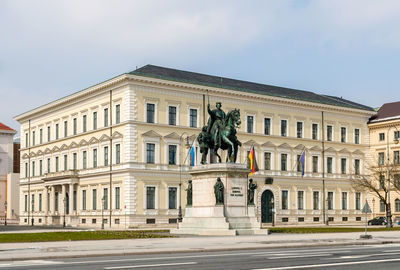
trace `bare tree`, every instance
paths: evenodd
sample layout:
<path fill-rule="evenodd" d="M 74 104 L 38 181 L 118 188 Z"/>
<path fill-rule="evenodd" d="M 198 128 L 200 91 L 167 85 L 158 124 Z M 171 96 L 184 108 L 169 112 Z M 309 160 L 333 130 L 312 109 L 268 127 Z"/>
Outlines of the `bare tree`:
<path fill-rule="evenodd" d="M 385 209 L 387 220 L 389 220 L 389 202 L 388 195 L 387 174 L 389 170 L 389 174 L 390 190 L 391 194 L 395 193 L 400 194 L 400 165 L 397 161 L 397 164 L 391 163 L 388 165 L 383 163 L 375 162 L 375 166 L 368 166 L 366 171 L 370 173 L 366 175 L 360 175 L 356 174 L 354 178 L 351 179 L 351 183 L 354 189 L 359 190 L 368 191 L 376 196 L 385 205 Z"/>

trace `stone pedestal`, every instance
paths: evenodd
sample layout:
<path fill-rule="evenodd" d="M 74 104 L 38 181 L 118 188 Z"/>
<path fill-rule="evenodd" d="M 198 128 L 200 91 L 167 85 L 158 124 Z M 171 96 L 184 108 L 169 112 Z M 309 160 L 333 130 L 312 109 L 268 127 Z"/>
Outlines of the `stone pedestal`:
<path fill-rule="evenodd" d="M 261 228 L 255 214 L 255 206 L 247 206 L 247 189 L 248 187 L 247 176 L 249 172 L 245 164 L 219 163 L 193 167 L 191 171 L 192 178 L 193 202 L 192 206 L 186 207 L 183 220 L 179 225 L 178 229 L 172 230 L 171 233 L 176 234 L 217 235 L 268 234 L 268 230 Z M 216 205 L 214 190 L 214 186 L 219 176 L 224 186 L 224 205 Z"/>

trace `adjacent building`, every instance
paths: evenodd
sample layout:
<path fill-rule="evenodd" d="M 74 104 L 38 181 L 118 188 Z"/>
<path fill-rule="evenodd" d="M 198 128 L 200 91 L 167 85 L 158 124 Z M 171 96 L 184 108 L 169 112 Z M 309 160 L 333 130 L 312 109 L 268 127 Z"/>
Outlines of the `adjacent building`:
<path fill-rule="evenodd" d="M 376 187 L 380 190 L 380 194 L 384 197 L 388 186 L 388 180 L 389 178 L 391 188 L 390 195 L 390 202 L 393 221 L 400 221 L 400 146 L 399 142 L 400 128 L 400 102 L 385 103 L 370 120 L 368 125 L 370 132 L 371 174 L 370 177 L 376 181 Z M 372 202 L 372 211 L 374 216 L 386 216 L 386 209 L 384 201 L 378 198 L 377 194 L 372 192 L 373 197 Z"/>
<path fill-rule="evenodd" d="M 176 226 L 180 205 L 184 210 L 186 202 L 185 189 L 190 178 L 189 170 L 193 164 L 199 163 L 200 157 L 196 137 L 208 118 L 207 103 L 213 108 L 217 102 L 222 102 L 222 109 L 226 112 L 235 108 L 240 108 L 242 123 L 237 136 L 242 143 L 237 162 L 246 163 L 250 147 L 254 146 L 260 170 L 252 177 L 258 185 L 255 196 L 258 219 L 266 225 L 277 224 L 295 224 L 350 223 L 361 222 L 362 202 L 368 197 L 365 192 L 354 190 L 350 180 L 359 175 L 368 174 L 365 164 L 369 157 L 369 139 L 368 120 L 376 112 L 371 108 L 345 99 L 305 91 L 267 85 L 148 65 L 134 71 L 126 73 L 14 117 L 21 125 L 21 147 L 20 224 L 64 224 L 74 226 L 109 226 L 113 227 Z M 186 147 L 191 145 L 195 147 L 197 154 L 196 160 L 192 160 Z M 304 153 L 305 157 L 304 168 L 299 160 Z"/>

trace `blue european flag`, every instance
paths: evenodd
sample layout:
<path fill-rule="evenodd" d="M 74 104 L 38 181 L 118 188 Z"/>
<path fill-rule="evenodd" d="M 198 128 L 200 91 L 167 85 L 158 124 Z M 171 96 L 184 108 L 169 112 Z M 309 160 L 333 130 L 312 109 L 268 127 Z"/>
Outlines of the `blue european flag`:
<path fill-rule="evenodd" d="M 196 166 L 196 153 L 195 148 L 193 145 L 190 150 L 190 165 L 192 166 Z"/>
<path fill-rule="evenodd" d="M 302 169 L 302 176 L 304 176 L 305 168 L 305 150 L 304 150 L 300 158 L 300 161 Z"/>

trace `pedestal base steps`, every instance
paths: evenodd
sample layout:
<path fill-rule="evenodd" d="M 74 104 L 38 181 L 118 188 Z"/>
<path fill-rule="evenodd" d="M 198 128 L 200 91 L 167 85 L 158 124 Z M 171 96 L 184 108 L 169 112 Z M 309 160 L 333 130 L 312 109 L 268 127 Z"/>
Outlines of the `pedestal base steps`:
<path fill-rule="evenodd" d="M 219 164 L 202 165 L 193 168 L 191 172 L 192 176 L 193 194 L 193 205 L 185 208 L 185 214 L 182 222 L 178 224 L 178 229 L 171 230 L 171 234 L 210 235 L 228 236 L 237 235 L 250 235 L 259 234 L 264 235 L 268 234 L 268 229 L 261 229 L 261 224 L 257 221 L 255 213 L 255 206 L 247 206 L 247 185 L 248 187 L 247 175 L 249 171 L 244 164 L 239 164 L 223 163 Z M 224 185 L 224 205 L 215 205 L 214 185 L 218 176 L 220 177 Z"/>

